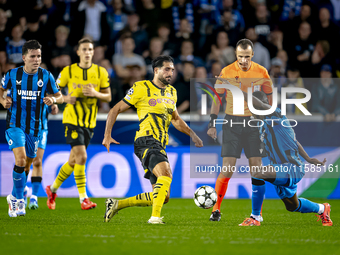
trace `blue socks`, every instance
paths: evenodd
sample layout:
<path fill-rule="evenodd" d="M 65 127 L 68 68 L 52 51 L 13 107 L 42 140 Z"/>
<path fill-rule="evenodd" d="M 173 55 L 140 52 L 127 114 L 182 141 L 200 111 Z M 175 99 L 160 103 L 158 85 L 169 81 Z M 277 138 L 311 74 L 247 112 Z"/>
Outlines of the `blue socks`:
<path fill-rule="evenodd" d="M 316 203 L 303 198 L 299 198 L 298 201 L 299 201 L 299 205 L 295 212 L 308 213 L 318 213 L 319 211 L 319 204 Z"/>
<path fill-rule="evenodd" d="M 26 181 L 26 175 L 24 171 L 24 167 L 19 167 L 15 165 L 13 171 L 13 186 L 12 195 L 18 199 L 23 199 L 24 187 L 25 189 Z"/>
<path fill-rule="evenodd" d="M 252 215 L 256 216 L 260 216 L 262 206 L 264 198 L 265 190 L 265 183 L 263 180 L 254 178 L 252 176 Z"/>
<path fill-rule="evenodd" d="M 34 196 L 38 196 L 38 192 L 41 185 L 42 177 L 36 176 L 35 177 L 31 177 L 32 189 L 32 195 Z"/>

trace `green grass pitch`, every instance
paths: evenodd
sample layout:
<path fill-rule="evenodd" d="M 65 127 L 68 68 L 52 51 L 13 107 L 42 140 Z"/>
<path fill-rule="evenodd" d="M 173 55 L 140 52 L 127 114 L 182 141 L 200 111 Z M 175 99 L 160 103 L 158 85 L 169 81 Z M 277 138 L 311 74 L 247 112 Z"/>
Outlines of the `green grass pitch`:
<path fill-rule="evenodd" d="M 334 223 L 332 227 L 323 227 L 314 214 L 291 213 L 285 210 L 283 203 L 279 200 L 265 200 L 263 207 L 264 221 L 260 227 L 238 227 L 239 223 L 250 214 L 251 206 L 251 200 L 224 200 L 222 204 L 222 220 L 218 222 L 209 222 L 210 210 L 204 210 L 197 207 L 192 199 L 171 199 L 169 203 L 163 207 L 162 212 L 166 225 L 150 225 L 146 223 L 151 213 L 151 208 L 128 208 L 121 211 L 108 223 L 102 222 L 105 209 L 105 199 L 91 199 L 98 204 L 98 208 L 87 211 L 81 211 L 78 198 L 57 198 L 56 211 L 49 210 L 46 205 L 46 198 L 39 198 L 39 209 L 35 211 L 27 210 L 25 217 L 11 218 L 7 215 L 8 209 L 6 198 L 2 197 L 0 201 L 0 254 L 40 255 L 67 254 L 81 255 L 86 254 L 161 254 L 250 254 L 283 254 L 287 255 L 302 254 L 340 254 L 340 200 L 328 200 L 332 207 L 331 217 Z M 326 202 L 319 199 L 315 202 Z"/>

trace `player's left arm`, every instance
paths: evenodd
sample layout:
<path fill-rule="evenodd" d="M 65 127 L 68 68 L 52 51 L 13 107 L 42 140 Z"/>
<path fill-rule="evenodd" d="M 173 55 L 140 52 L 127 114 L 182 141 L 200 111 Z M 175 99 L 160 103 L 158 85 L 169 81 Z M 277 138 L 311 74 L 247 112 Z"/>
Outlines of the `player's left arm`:
<path fill-rule="evenodd" d="M 316 165 L 320 165 L 324 166 L 326 161 L 326 158 L 324 158 L 324 160 L 322 162 L 315 158 L 310 158 L 308 154 L 304 149 L 302 145 L 297 141 L 298 149 L 299 153 L 308 163 Z"/>
<path fill-rule="evenodd" d="M 196 147 L 203 147 L 203 143 L 202 141 L 197 135 L 186 123 L 179 115 L 176 108 L 176 110 L 172 112 L 172 119 L 171 121 L 175 128 L 181 132 L 186 134 L 191 137 L 193 142 L 194 142 Z"/>
<path fill-rule="evenodd" d="M 106 70 L 104 68 L 100 67 L 99 69 L 100 75 L 100 91 L 95 90 L 93 84 L 89 84 L 83 88 L 83 94 L 86 96 L 91 97 L 95 97 L 101 100 L 106 102 L 110 102 L 112 99 L 110 86 L 108 74 Z"/>

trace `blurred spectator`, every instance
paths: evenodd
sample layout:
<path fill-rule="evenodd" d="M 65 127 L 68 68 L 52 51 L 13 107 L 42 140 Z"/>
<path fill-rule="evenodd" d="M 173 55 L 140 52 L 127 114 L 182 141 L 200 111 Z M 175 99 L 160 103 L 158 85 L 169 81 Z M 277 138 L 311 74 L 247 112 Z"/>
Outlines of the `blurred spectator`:
<path fill-rule="evenodd" d="M 232 0 L 222 0 L 222 7 L 221 11 L 222 13 L 226 10 L 230 11 L 232 16 L 232 19 L 234 23 L 234 27 L 239 27 L 241 33 L 245 28 L 245 23 L 244 19 L 242 15 L 238 10 L 234 8 L 234 1 Z M 222 23 L 220 24 L 223 24 L 223 20 Z M 235 1 L 238 2 L 238 0 Z"/>
<path fill-rule="evenodd" d="M 126 14 L 122 12 L 123 7 L 122 0 L 111 0 L 111 2 L 109 6 L 108 5 L 107 15 L 107 19 L 110 30 L 110 41 L 113 42 L 118 38 L 118 34 L 127 24 L 127 16 Z"/>
<path fill-rule="evenodd" d="M 277 53 L 276 57 L 280 59 L 282 61 L 282 65 L 281 69 L 282 73 L 284 73 L 285 75 L 286 71 L 288 59 L 288 56 L 286 51 L 284 50 L 279 50 Z"/>
<path fill-rule="evenodd" d="M 302 77 L 308 77 L 313 74 L 311 74 L 311 56 L 314 49 L 315 42 L 311 36 L 311 25 L 307 22 L 302 22 L 299 27 L 298 32 L 298 37 L 294 40 L 290 39 L 290 43 L 287 48 L 287 52 L 290 57 L 289 60 L 292 64 L 298 66 Z"/>
<path fill-rule="evenodd" d="M 267 38 L 272 30 L 274 30 L 274 25 L 271 20 L 269 13 L 265 4 L 259 4 L 256 6 L 255 21 L 251 23 L 255 30 L 255 33 L 259 36 L 258 39 L 259 42 L 264 45 L 267 43 Z"/>
<path fill-rule="evenodd" d="M 241 23 L 236 21 L 235 19 L 237 16 L 232 14 L 232 9 L 228 9 L 223 11 L 223 13 L 221 21 L 221 25 L 216 28 L 214 32 L 215 36 L 219 31 L 224 31 L 228 33 L 228 36 L 230 43 L 231 46 L 235 47 L 238 40 L 240 40 L 240 35 L 242 30 Z"/>
<path fill-rule="evenodd" d="M 330 0 L 330 2 L 333 8 L 333 12 L 332 14 L 334 21 L 338 24 L 336 25 L 340 25 L 340 1 L 336 0 Z"/>
<path fill-rule="evenodd" d="M 109 108 L 111 108 L 123 98 L 124 96 L 123 92 L 121 88 L 121 84 L 119 80 L 116 76 L 112 66 L 109 60 L 105 59 L 102 59 L 99 65 L 105 68 L 109 75 L 110 84 L 112 99 L 110 103 L 109 104 Z M 101 102 L 101 108 L 105 111 L 107 110 L 107 106 L 104 101 L 102 104 Z"/>
<path fill-rule="evenodd" d="M 153 74 L 152 63 L 153 59 L 154 59 L 162 54 L 163 46 L 163 42 L 160 38 L 156 37 L 155 37 L 151 39 L 150 44 L 149 50 L 145 52 L 144 57 L 145 55 L 145 60 L 147 72 L 146 78 L 151 80 L 153 78 Z"/>
<path fill-rule="evenodd" d="M 278 89 L 278 93 L 281 93 L 281 88 L 286 81 L 286 77 L 284 73 L 282 68 L 283 66 L 281 59 L 277 58 L 273 58 L 271 61 L 271 67 L 269 73 L 271 78 L 273 82 L 273 86 L 277 88 Z"/>
<path fill-rule="evenodd" d="M 44 33 L 48 34 L 49 39 L 50 38 L 54 37 L 54 32 L 57 27 L 62 24 L 63 24 L 62 13 L 62 9 L 57 6 L 53 1 L 54 0 L 43 0 L 43 4 L 44 4 L 41 10 L 42 15 L 40 16 L 40 20 L 43 24 L 45 29 L 44 28 Z"/>
<path fill-rule="evenodd" d="M 7 39 L 10 35 L 10 30 L 8 24 L 7 26 L 7 21 L 8 21 L 6 12 L 4 10 L 0 9 L 0 51 L 5 51 L 6 45 L 6 37 Z"/>
<path fill-rule="evenodd" d="M 270 56 L 269 52 L 261 43 L 256 40 L 258 40 L 258 36 L 255 32 L 255 29 L 251 27 L 247 29 L 245 33 L 245 37 L 253 42 L 254 46 L 254 56 L 252 59 L 252 61 L 257 63 L 261 65 L 267 69 L 268 71 L 270 68 Z"/>
<path fill-rule="evenodd" d="M 283 49 L 283 32 L 277 29 L 270 33 L 268 37 L 268 41 L 264 42 L 266 44 L 262 45 L 264 46 L 268 49 L 271 58 L 275 57 L 278 51 Z"/>
<path fill-rule="evenodd" d="M 176 33 L 175 36 L 178 41 L 181 42 L 184 40 L 190 39 L 193 40 L 193 30 L 188 20 L 186 19 L 181 19 L 180 21 L 180 25 L 179 29 Z"/>
<path fill-rule="evenodd" d="M 210 72 L 208 74 L 208 78 L 216 79 L 214 78 L 217 76 L 219 76 L 221 71 L 223 67 L 219 61 L 216 61 L 211 64 Z"/>
<path fill-rule="evenodd" d="M 132 66 L 127 66 L 126 69 L 128 70 L 129 74 L 129 78 L 128 78 L 126 83 L 122 85 L 122 90 L 124 95 L 126 94 L 133 85 L 135 82 L 139 81 L 144 80 L 144 76 L 142 72 L 141 66 L 137 65 L 130 65 Z"/>
<path fill-rule="evenodd" d="M 140 19 L 138 14 L 136 13 L 130 13 L 128 16 L 127 21 L 127 25 L 124 29 L 124 33 L 126 31 L 131 33 L 131 35 L 135 41 L 136 47 L 134 51 L 135 53 L 140 55 L 148 48 L 149 38 L 147 33 L 145 29 L 139 26 L 139 23 Z"/>
<path fill-rule="evenodd" d="M 165 55 L 169 55 L 173 57 L 176 57 L 179 53 L 179 45 L 177 41 L 174 41 L 170 39 L 170 26 L 166 23 L 160 23 L 158 29 L 158 37 L 162 40 L 163 44 L 163 54 Z"/>
<path fill-rule="evenodd" d="M 178 70 L 181 71 L 182 71 L 182 62 L 186 61 L 190 61 L 193 62 L 196 67 L 200 66 L 204 66 L 204 63 L 202 59 L 198 57 L 193 55 L 194 51 L 194 46 L 192 41 L 188 40 L 184 40 L 182 43 L 181 47 L 181 51 L 180 55 L 176 58 L 175 59 L 175 64 Z"/>
<path fill-rule="evenodd" d="M 194 31 L 194 11 L 192 2 L 187 0 L 178 0 L 173 2 L 172 11 L 173 26 L 176 34 L 177 33 L 181 30 L 181 20 L 186 19 L 188 24 L 187 25 L 191 31 Z"/>
<path fill-rule="evenodd" d="M 17 24 L 21 24 L 23 28 L 26 22 L 25 15 L 30 8 L 28 8 L 30 4 L 29 1 L 25 0 L 19 0 L 15 1 L 11 0 L 0 0 L 0 9 L 4 10 L 6 13 L 8 19 L 8 23 L 11 28 Z"/>
<path fill-rule="evenodd" d="M 162 20 L 161 17 L 161 9 L 156 7 L 156 6 L 153 1 L 154 0 L 142 0 L 142 8 L 140 8 L 136 11 L 139 13 L 140 19 L 140 24 L 141 22 L 143 28 L 145 28 L 148 33 L 149 37 L 153 38 L 151 37 L 157 36 L 157 21 Z"/>
<path fill-rule="evenodd" d="M 209 62 L 213 60 L 215 61 L 219 61 L 222 65 L 222 66 L 226 66 L 232 63 L 236 60 L 235 51 L 233 47 L 229 46 L 229 41 L 227 32 L 221 31 L 217 34 L 216 43 L 211 46 L 211 52 L 208 56 L 207 58 L 207 62 Z"/>
<path fill-rule="evenodd" d="M 187 112 L 192 112 L 197 110 L 197 96 L 195 86 L 190 86 L 190 78 L 194 78 L 195 72 L 195 67 L 194 63 L 189 61 L 185 61 L 184 63 L 183 61 L 183 73 L 178 75 L 178 77 L 177 81 L 173 85 L 177 91 L 177 109 L 178 113 Z"/>
<path fill-rule="evenodd" d="M 324 121 L 328 122 L 335 121 L 336 116 L 340 114 L 340 90 L 339 85 L 335 84 L 332 78 L 332 70 L 331 66 L 326 64 L 322 66 L 320 73 L 320 82 L 313 87 L 312 96 L 312 111 L 318 112 L 324 115 Z"/>
<path fill-rule="evenodd" d="M 295 17 L 300 15 L 301 8 L 303 0 L 284 0 L 283 7 L 283 11 L 282 11 L 280 20 L 283 21 L 291 20 Z"/>
<path fill-rule="evenodd" d="M 22 56 L 22 47 L 26 41 L 26 40 L 22 38 L 23 34 L 23 30 L 22 26 L 18 24 L 12 28 L 11 37 L 6 46 L 6 52 L 8 57 L 8 61 L 17 65 L 18 66 L 22 64 L 23 63 Z"/>
<path fill-rule="evenodd" d="M 282 87 L 293 87 L 304 88 L 304 84 L 302 79 L 300 75 L 300 72 L 298 68 L 293 66 L 288 66 L 287 69 L 287 78 L 286 83 L 283 84 Z M 298 108 L 293 104 L 288 104 L 286 110 L 287 110 L 287 114 L 302 114 L 302 113 L 299 108 Z M 300 93 L 287 93 L 285 98 L 289 99 L 304 98 L 305 96 L 304 94 Z M 302 104 L 307 110 L 307 105 L 308 104 L 304 103 Z"/>
<path fill-rule="evenodd" d="M 331 48 L 331 49 L 335 50 L 337 47 L 338 40 L 340 35 L 340 31 L 338 26 L 333 23 L 330 18 L 330 13 L 328 9 L 326 8 L 321 8 L 319 12 L 319 17 L 320 25 L 319 23 L 316 29 L 316 34 L 318 35 L 318 39 L 320 40 L 324 40 L 328 41 Z"/>
<path fill-rule="evenodd" d="M 40 18 L 37 12 L 36 11 L 26 17 L 27 25 L 27 30 L 24 32 L 23 37 L 26 41 L 33 40 L 37 40 L 42 46 L 46 46 L 47 41 L 47 37 L 46 37 L 42 28 L 40 24 L 39 18 Z"/>
<path fill-rule="evenodd" d="M 60 58 L 59 57 L 63 55 L 68 55 L 72 57 L 74 53 L 72 47 L 68 44 L 67 40 L 69 35 L 69 29 L 66 27 L 61 25 L 56 28 L 55 33 L 55 37 L 56 39 L 54 43 L 49 45 L 49 50 L 45 53 L 42 55 L 45 63 L 46 63 L 50 70 L 57 68 L 62 66 L 60 62 Z"/>
<path fill-rule="evenodd" d="M 146 68 L 144 59 L 141 56 L 134 53 L 135 43 L 132 37 L 127 37 L 122 40 L 122 49 L 123 53 L 121 54 L 115 54 L 112 61 L 118 77 L 121 78 L 127 78 L 130 76 L 130 72 L 126 67 L 128 66 L 137 65 L 141 67 L 141 72 L 143 76 L 146 74 Z"/>
<path fill-rule="evenodd" d="M 98 65 L 104 58 L 105 60 L 105 54 L 106 46 L 99 46 L 99 45 L 94 48 L 94 53 L 92 61 L 93 63 Z"/>
<path fill-rule="evenodd" d="M 290 32 L 292 27 L 297 28 L 295 27 L 299 27 L 301 23 L 305 21 L 312 25 L 314 25 L 316 24 L 312 16 L 312 9 L 310 5 L 306 3 L 302 5 L 300 12 L 300 15 L 295 16 L 292 18 L 287 20 L 281 24 L 281 26 L 282 30 L 286 33 L 288 33 Z"/>
<path fill-rule="evenodd" d="M 321 40 L 317 42 L 312 55 L 311 60 L 313 67 L 313 74 L 317 74 L 312 76 L 317 77 L 318 77 L 319 69 L 320 71 L 321 66 L 327 63 L 334 63 L 333 58 L 329 53 L 330 51 L 330 45 L 328 41 L 324 40 Z"/>
<path fill-rule="evenodd" d="M 197 103 L 197 109 L 199 110 L 201 109 L 201 105 L 202 95 L 206 93 L 202 91 L 202 88 L 205 89 L 207 88 L 201 84 L 204 83 L 213 87 L 214 87 L 214 82 L 213 84 L 212 79 L 208 79 L 208 76 L 207 71 L 205 67 L 198 67 L 196 68 L 195 77 L 195 86 L 198 102 Z M 210 96 L 207 96 L 207 113 L 210 112 L 210 111 L 212 100 Z"/>
<path fill-rule="evenodd" d="M 71 65 L 72 63 L 70 55 L 63 54 L 63 55 L 58 56 L 58 57 L 51 60 L 51 65 L 52 63 L 53 69 L 49 71 L 53 74 L 55 78 L 58 77 L 58 76 L 64 67 Z"/>
<path fill-rule="evenodd" d="M 109 35 L 108 31 L 110 31 L 108 25 L 106 17 L 106 11 L 107 9 L 103 3 L 97 0 L 84 0 L 79 4 L 78 11 L 71 27 L 71 34 L 70 41 L 72 45 L 76 45 L 81 38 L 85 36 L 89 37 L 97 44 L 104 45 L 108 45 L 109 41 Z"/>

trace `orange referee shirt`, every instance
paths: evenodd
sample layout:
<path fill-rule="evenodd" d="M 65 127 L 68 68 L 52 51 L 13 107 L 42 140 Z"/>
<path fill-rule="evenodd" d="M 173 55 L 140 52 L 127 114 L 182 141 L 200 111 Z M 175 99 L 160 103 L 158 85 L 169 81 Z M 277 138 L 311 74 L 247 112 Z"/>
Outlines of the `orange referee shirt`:
<path fill-rule="evenodd" d="M 239 87 L 242 91 L 247 92 L 249 86 L 253 88 L 253 92 L 258 91 L 262 91 L 268 95 L 271 95 L 273 90 L 273 85 L 267 70 L 260 65 L 252 61 L 250 69 L 247 71 L 242 71 L 239 67 L 236 60 L 235 62 L 223 68 L 220 74 L 220 77 L 228 80 L 230 84 Z M 225 113 L 229 115 L 233 115 L 233 100 L 232 93 L 222 88 L 216 89 L 217 93 L 222 94 L 226 93 L 226 98 L 227 104 L 226 108 Z M 252 114 L 249 110 L 248 106 L 246 102 L 244 102 L 244 115 L 237 115 L 240 116 L 251 116 Z M 215 84 L 221 84 L 221 81 L 217 80 Z"/>

